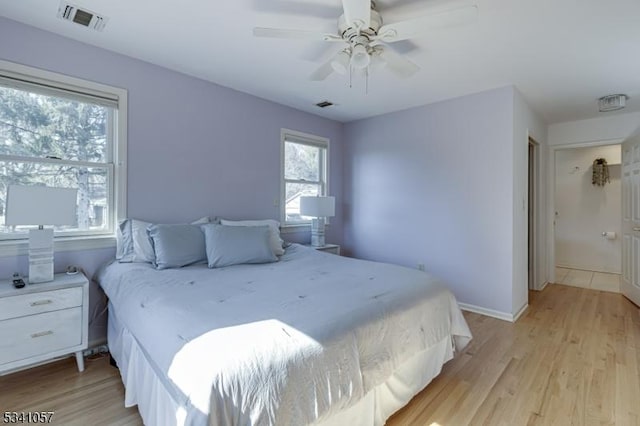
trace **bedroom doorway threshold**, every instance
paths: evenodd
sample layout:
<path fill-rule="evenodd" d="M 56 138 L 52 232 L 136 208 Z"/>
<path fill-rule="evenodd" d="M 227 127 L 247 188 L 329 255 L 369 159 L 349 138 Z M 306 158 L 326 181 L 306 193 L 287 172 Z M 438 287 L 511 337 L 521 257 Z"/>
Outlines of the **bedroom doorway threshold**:
<path fill-rule="evenodd" d="M 556 277 L 555 284 L 558 284 L 609 292 L 616 293 L 620 293 L 620 274 L 568 268 L 556 267 Z"/>

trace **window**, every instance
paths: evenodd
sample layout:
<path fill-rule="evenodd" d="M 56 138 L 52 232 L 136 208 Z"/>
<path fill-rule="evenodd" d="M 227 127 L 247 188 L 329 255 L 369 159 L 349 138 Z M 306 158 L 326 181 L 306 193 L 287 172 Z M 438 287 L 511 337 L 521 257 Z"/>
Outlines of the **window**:
<path fill-rule="evenodd" d="M 297 225 L 310 223 L 310 219 L 300 215 L 300 196 L 306 196 L 327 195 L 328 187 L 328 157 L 329 143 L 328 139 L 289 130 L 282 129 L 282 197 L 281 208 L 282 224 L 287 225 Z"/>
<path fill-rule="evenodd" d="M 116 220 L 124 215 L 125 183 L 126 91 L 47 72 L 0 61 L 0 238 L 4 244 L 26 240 L 28 227 L 11 227 L 3 225 L 8 185 L 40 185 L 78 189 L 76 226 L 54 228 L 56 238 L 101 237 L 114 236 Z"/>

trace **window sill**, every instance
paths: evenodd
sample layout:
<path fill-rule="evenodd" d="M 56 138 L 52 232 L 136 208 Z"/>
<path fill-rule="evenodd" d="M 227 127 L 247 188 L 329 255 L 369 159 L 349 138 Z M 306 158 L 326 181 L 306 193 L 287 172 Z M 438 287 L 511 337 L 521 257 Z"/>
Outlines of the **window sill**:
<path fill-rule="evenodd" d="M 309 223 L 303 223 L 301 224 L 297 224 L 285 225 L 281 226 L 280 231 L 281 234 L 286 234 L 295 233 L 306 232 L 310 230 L 311 228 L 311 224 Z"/>
<path fill-rule="evenodd" d="M 299 224 L 284 225 L 280 227 L 280 233 L 285 234 L 305 232 L 310 232 L 311 228 L 311 223 L 302 223 Z M 329 228 L 331 223 L 325 223 L 325 228 Z"/>
<path fill-rule="evenodd" d="M 116 240 L 114 236 L 88 236 L 84 237 L 59 237 L 54 240 L 54 252 L 89 250 L 105 248 L 115 248 L 116 244 Z M 0 257 L 4 257 L 24 255 L 28 254 L 28 240 L 12 241 L 0 241 Z"/>

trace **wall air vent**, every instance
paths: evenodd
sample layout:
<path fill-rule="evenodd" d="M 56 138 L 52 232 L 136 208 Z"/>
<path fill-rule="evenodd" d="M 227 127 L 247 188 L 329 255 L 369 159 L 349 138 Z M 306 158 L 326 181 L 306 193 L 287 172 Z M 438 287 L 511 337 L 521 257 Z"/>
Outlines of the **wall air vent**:
<path fill-rule="evenodd" d="M 73 4 L 68 3 L 64 1 L 60 3 L 57 16 L 62 19 L 67 20 L 91 29 L 98 31 L 102 31 L 109 19 L 107 18 Z"/>
<path fill-rule="evenodd" d="M 324 108 L 335 105 L 331 102 L 327 101 L 323 101 L 318 103 L 315 105 L 321 108 Z"/>
<path fill-rule="evenodd" d="M 614 95 L 610 95 L 604 96 L 598 99 L 599 109 L 600 112 L 606 112 L 620 110 L 626 107 L 626 100 L 630 98 L 624 94 L 616 94 Z"/>

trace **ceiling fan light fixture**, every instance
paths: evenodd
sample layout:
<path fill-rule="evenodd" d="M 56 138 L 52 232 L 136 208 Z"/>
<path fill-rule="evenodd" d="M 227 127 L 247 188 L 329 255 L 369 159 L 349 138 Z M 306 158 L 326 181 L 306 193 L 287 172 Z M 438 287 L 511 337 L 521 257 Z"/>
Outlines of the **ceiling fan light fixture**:
<path fill-rule="evenodd" d="M 361 44 L 356 44 L 353 48 L 351 56 L 351 60 L 350 62 L 353 67 L 359 69 L 363 69 L 367 67 L 370 63 L 371 58 L 365 46 Z"/>
<path fill-rule="evenodd" d="M 334 58 L 331 62 L 331 66 L 336 73 L 343 75 L 347 74 L 351 58 L 347 49 L 346 49 L 339 52 Z"/>

